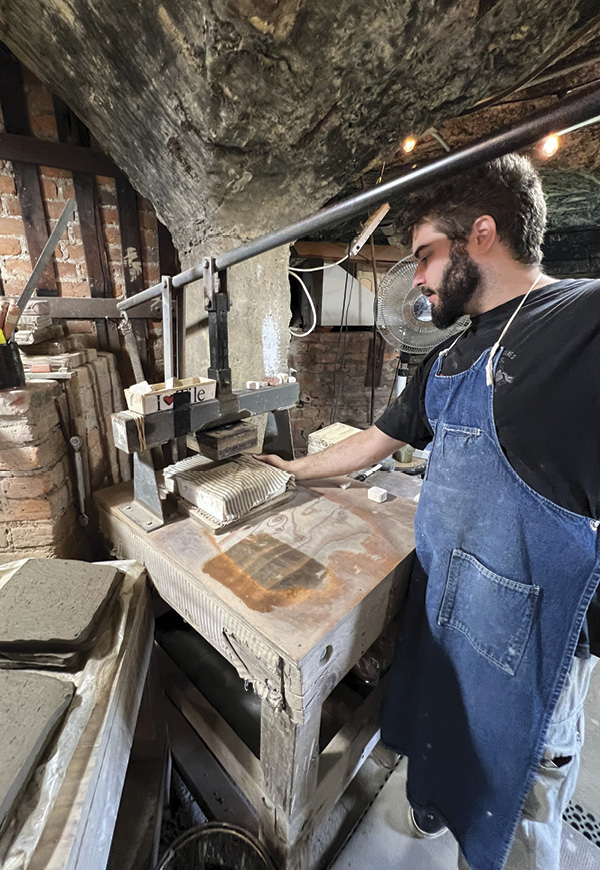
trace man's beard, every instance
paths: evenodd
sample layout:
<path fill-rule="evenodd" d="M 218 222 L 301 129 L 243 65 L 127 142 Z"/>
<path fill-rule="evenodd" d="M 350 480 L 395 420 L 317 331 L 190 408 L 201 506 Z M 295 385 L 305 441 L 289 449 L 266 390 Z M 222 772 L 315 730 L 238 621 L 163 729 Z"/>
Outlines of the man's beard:
<path fill-rule="evenodd" d="M 439 290 L 436 292 L 439 302 L 431 307 L 432 322 L 438 329 L 445 329 L 451 326 L 461 317 L 465 315 L 465 308 L 482 282 L 482 273 L 480 268 L 470 256 L 461 242 L 452 242 L 450 250 L 450 260 L 445 269 L 442 277 Z"/>

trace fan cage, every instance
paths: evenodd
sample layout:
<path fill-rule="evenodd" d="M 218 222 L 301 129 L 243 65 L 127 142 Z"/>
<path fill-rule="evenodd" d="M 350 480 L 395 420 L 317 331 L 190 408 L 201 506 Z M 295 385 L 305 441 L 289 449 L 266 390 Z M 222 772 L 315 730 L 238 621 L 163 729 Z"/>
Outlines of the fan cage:
<path fill-rule="evenodd" d="M 395 264 L 386 274 L 380 283 L 374 305 L 374 312 L 376 327 L 386 342 L 397 350 L 407 352 L 415 355 L 426 354 L 449 337 L 467 328 L 470 322 L 469 317 L 462 317 L 448 329 L 439 329 L 429 320 L 419 319 L 415 312 L 415 304 L 422 296 L 420 290 L 412 285 L 417 265 L 415 257 L 409 256 Z"/>

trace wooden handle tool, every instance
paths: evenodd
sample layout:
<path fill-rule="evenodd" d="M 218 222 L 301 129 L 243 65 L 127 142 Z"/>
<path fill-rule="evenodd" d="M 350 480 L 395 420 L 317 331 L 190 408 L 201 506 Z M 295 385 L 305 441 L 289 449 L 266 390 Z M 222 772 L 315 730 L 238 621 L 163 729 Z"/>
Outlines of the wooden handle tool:
<path fill-rule="evenodd" d="M 20 308 L 13 302 L 9 307 L 6 315 L 4 329 L 3 329 L 5 337 L 7 341 L 13 336 L 15 325 L 20 317 Z"/>

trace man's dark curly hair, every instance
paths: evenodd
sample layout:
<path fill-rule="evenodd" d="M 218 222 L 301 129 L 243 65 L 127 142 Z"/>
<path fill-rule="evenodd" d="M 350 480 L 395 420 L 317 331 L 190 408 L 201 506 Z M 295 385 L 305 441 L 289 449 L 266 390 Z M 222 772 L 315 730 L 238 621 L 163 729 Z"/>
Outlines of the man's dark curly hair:
<path fill-rule="evenodd" d="M 489 214 L 495 219 L 500 240 L 505 244 L 518 262 L 529 265 L 540 264 L 542 257 L 541 249 L 546 223 L 546 205 L 539 176 L 528 159 L 517 154 L 508 154 L 425 189 L 412 197 L 403 216 L 404 243 L 410 245 L 413 228 L 427 220 L 452 241 L 467 241 L 475 220 L 482 215 Z"/>

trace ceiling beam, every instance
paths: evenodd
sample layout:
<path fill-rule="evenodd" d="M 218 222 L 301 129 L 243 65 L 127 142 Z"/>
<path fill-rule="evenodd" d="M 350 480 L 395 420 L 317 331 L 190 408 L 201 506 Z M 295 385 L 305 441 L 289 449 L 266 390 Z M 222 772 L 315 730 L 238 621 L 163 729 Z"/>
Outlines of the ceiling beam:
<path fill-rule="evenodd" d="M 0 159 L 12 160 L 75 171 L 87 172 L 91 174 L 119 178 L 125 177 L 123 173 L 111 159 L 101 152 L 92 148 L 38 139 L 34 137 L 7 133 L 0 133 Z"/>
<path fill-rule="evenodd" d="M 339 260 L 348 253 L 348 245 L 326 242 L 296 241 L 292 248 L 299 257 L 308 257 L 334 261 Z M 375 261 L 383 263 L 396 263 L 407 255 L 403 250 L 397 247 L 386 245 L 374 245 Z M 366 246 L 355 256 L 348 258 L 352 261 L 364 264 L 371 263 L 371 250 Z"/>

